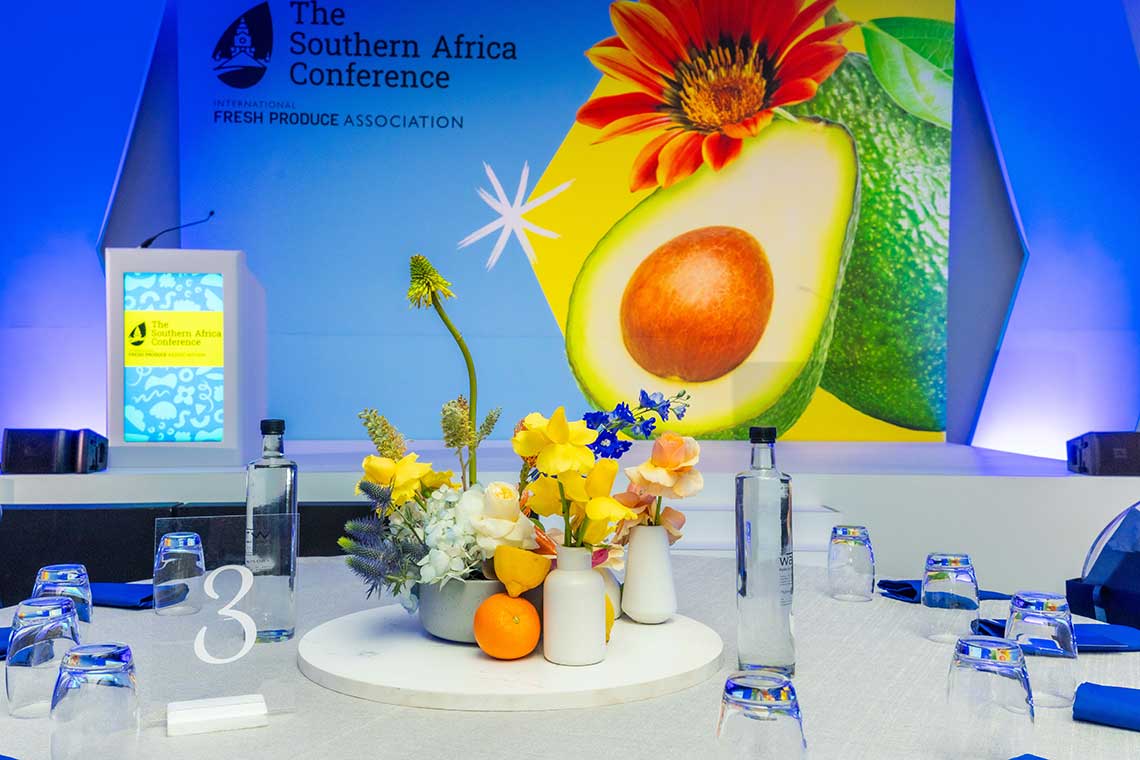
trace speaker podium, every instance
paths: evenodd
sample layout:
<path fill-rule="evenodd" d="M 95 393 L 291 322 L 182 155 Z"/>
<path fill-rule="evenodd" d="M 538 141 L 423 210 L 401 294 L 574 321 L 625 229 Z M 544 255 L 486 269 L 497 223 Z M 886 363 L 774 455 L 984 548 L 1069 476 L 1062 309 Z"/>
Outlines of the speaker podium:
<path fill-rule="evenodd" d="M 266 323 L 264 290 L 247 267 L 243 251 L 234 250 L 110 248 L 106 250 L 107 341 L 108 370 L 107 415 L 111 467 L 240 466 L 256 456 L 260 443 L 258 423 L 266 411 Z"/>

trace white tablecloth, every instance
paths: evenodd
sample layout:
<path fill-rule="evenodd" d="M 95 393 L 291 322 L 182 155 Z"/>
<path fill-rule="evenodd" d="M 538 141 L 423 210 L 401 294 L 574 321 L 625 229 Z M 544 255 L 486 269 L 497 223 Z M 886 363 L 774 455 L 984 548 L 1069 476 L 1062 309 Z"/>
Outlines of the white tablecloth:
<path fill-rule="evenodd" d="M 259 646 L 238 665 L 209 669 L 192 662 L 189 645 L 154 642 L 154 613 L 97 608 L 90 640 L 123 640 L 136 649 L 141 689 L 168 694 L 181 679 L 213 679 L 205 693 L 231 694 L 262 686 L 273 712 L 267 728 L 168 739 L 152 718 L 162 713 L 152 701 L 146 712 L 153 722 L 143 731 L 142 759 L 243 760 L 302 758 L 495 758 L 688 758 L 702 760 L 712 756 L 712 737 L 723 679 L 735 657 L 734 565 L 731 559 L 681 555 L 673 558 L 681 612 L 716 628 L 726 643 L 723 674 L 697 687 L 662 698 L 600 709 L 537 713 L 465 713 L 394 707 L 356 699 L 323 689 L 302 676 L 296 666 L 296 642 Z M 865 604 L 836 603 L 823 593 L 824 571 L 813 568 L 796 568 L 797 687 L 812 760 L 910 760 L 949 757 L 937 736 L 944 710 L 945 682 L 951 647 L 925 642 L 913 631 L 920 607 L 880 598 Z M 1032 745 L 1021 749 L 1054 760 L 1120 760 L 1140 757 L 1140 733 L 1072 722 L 1070 710 L 1039 710 Z M 337 558 L 300 560 L 298 638 L 321 622 L 374 605 Z M 0 707 L 0 752 L 24 760 L 47 758 L 48 720 L 14 720 Z M 1081 658 L 1082 680 L 1140 688 L 1140 653 L 1089 655 Z M 1005 617 L 1003 604 L 983 603 L 983 616 Z M 10 608 L 0 611 L 0 620 L 10 620 Z M 431 678 L 431 663 L 425 663 L 425 678 Z"/>

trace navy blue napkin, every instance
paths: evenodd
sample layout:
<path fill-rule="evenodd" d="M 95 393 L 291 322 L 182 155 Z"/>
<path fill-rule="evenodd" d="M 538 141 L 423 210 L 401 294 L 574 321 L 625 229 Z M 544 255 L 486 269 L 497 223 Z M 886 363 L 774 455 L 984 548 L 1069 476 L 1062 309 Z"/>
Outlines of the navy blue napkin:
<path fill-rule="evenodd" d="M 1073 625 L 1078 651 L 1082 653 L 1097 652 L 1121 652 L 1140 651 L 1140 630 L 1129 626 L 1110 624 L 1089 624 L 1077 623 Z M 975 633 L 981 635 L 1003 637 L 1006 624 L 1005 619 L 981 619 L 972 624 Z M 1034 654 L 1033 647 L 1024 647 L 1030 654 Z"/>
<path fill-rule="evenodd" d="M 1046 760 L 1046 759 L 1036 755 L 1030 754 L 1024 754 L 1012 759 L 1013 760 Z"/>
<path fill-rule="evenodd" d="M 0 627 L 0 660 L 3 660 L 6 656 L 7 648 L 10 635 L 10 629 L 5 627 Z M 3 760 L 3 756 L 0 756 L 0 760 Z"/>
<path fill-rule="evenodd" d="M 12 758 L 8 756 L 4 755 L 0 755 L 0 760 L 16 760 L 16 758 Z"/>
<path fill-rule="evenodd" d="M 921 580 L 891 580 L 885 579 L 878 581 L 877 585 L 882 596 L 900 601 L 917 604 L 921 602 Z M 988 590 L 979 590 L 979 601 L 998 600 L 1011 600 L 1010 595 Z"/>
<path fill-rule="evenodd" d="M 95 606 L 137 610 L 153 609 L 154 605 L 153 584 L 109 583 L 96 583 L 91 583 L 92 601 Z M 184 584 L 177 584 L 177 591 L 171 594 L 172 597 L 168 604 L 178 603 L 188 595 L 190 589 Z"/>
<path fill-rule="evenodd" d="M 1121 687 L 1106 686 L 1087 682 L 1081 684 L 1076 691 L 1073 707 L 1073 720 L 1089 722 L 1140 731 L 1140 690 Z"/>
<path fill-rule="evenodd" d="M 126 609 L 153 609 L 153 586 L 149 584 L 109 583 L 101 583 L 91 582 L 92 602 L 95 606 L 110 607 Z"/>

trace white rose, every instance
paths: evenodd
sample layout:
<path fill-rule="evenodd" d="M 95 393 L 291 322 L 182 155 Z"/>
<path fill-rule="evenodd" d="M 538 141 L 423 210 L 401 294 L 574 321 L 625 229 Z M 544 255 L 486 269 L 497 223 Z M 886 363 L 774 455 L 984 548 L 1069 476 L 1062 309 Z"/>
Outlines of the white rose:
<path fill-rule="evenodd" d="M 484 505 L 483 514 L 489 518 L 514 521 L 520 512 L 519 505 L 520 498 L 517 488 L 510 484 L 501 481 L 488 484 L 484 496 Z"/>

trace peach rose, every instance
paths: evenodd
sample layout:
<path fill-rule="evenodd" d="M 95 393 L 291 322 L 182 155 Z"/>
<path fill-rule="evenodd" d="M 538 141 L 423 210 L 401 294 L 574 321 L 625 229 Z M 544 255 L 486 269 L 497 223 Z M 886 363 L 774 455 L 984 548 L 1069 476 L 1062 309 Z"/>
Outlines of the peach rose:
<path fill-rule="evenodd" d="M 698 442 L 692 437 L 683 437 L 671 432 L 664 432 L 654 443 L 650 460 L 635 467 L 626 468 L 625 473 L 633 485 L 650 495 L 677 498 L 683 498 L 697 493 L 703 486 L 703 477 L 694 467 L 699 462 L 700 448 Z"/>

